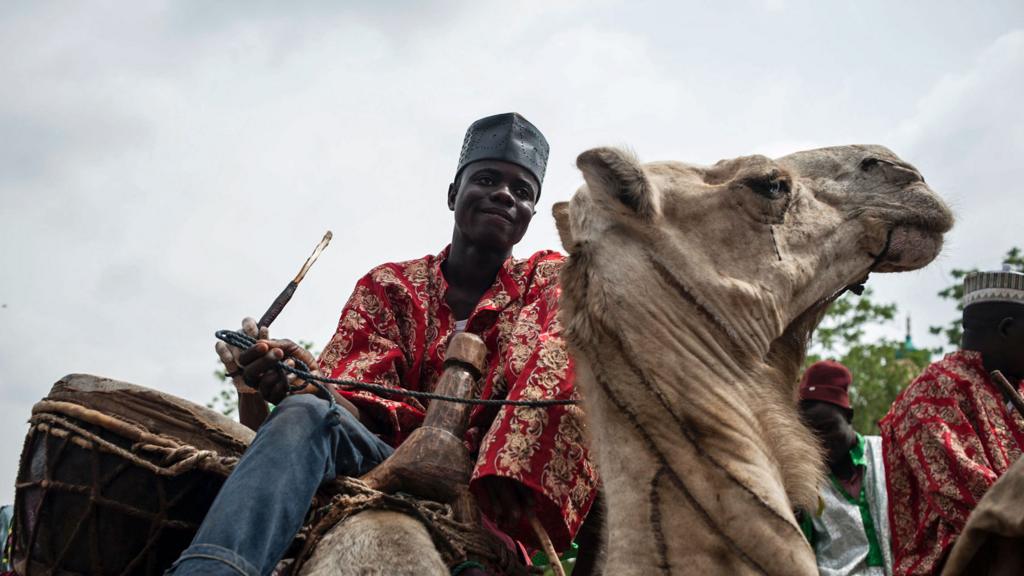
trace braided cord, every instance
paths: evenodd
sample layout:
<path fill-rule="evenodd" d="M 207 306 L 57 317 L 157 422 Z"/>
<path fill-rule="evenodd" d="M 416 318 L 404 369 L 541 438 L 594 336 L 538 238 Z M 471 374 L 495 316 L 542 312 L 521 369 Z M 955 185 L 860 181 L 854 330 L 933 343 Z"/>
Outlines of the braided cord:
<path fill-rule="evenodd" d="M 327 388 L 326 383 L 352 390 L 359 390 L 390 397 L 404 397 L 420 399 L 444 401 L 470 405 L 540 407 L 576 405 L 578 401 L 569 399 L 525 400 L 490 399 L 468 399 L 427 392 L 392 388 L 380 385 L 343 379 L 335 379 L 311 373 L 308 366 L 298 359 L 291 359 L 296 363 L 296 367 L 288 366 L 282 361 L 278 361 L 278 368 L 299 378 L 312 383 L 325 393 L 333 404 L 333 396 Z M 241 332 L 226 330 L 220 330 L 215 333 L 216 338 L 232 346 L 245 349 L 255 344 L 256 340 Z M 305 383 L 289 387 L 291 392 L 304 389 Z"/>

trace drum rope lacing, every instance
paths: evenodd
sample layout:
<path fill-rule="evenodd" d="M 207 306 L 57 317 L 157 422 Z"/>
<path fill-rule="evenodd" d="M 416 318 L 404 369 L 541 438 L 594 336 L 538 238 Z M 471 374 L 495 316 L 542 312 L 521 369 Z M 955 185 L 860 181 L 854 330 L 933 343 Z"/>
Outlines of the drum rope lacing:
<path fill-rule="evenodd" d="M 579 401 L 571 399 L 548 399 L 526 400 L 488 399 L 461 398 L 429 392 L 392 388 L 381 385 L 344 379 L 331 378 L 311 373 L 308 366 L 299 360 L 292 358 L 296 366 L 290 366 L 279 360 L 277 366 L 281 370 L 313 384 L 326 395 L 333 410 L 335 406 L 334 395 L 327 389 L 326 384 L 331 384 L 349 389 L 365 391 L 380 395 L 443 401 L 470 405 L 536 407 L 576 405 Z M 216 338 L 232 346 L 245 349 L 253 345 L 258 341 L 243 333 L 229 330 L 220 330 L 215 333 Z M 294 392 L 305 388 L 305 383 L 289 386 L 289 391 Z"/>

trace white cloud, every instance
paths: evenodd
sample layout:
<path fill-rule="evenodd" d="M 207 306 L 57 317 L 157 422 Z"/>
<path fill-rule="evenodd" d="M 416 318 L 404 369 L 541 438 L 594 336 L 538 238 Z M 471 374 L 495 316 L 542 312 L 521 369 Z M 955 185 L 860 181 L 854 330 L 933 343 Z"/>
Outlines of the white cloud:
<path fill-rule="evenodd" d="M 926 324 L 943 324 L 957 316 L 952 304 L 931 296 L 952 282 L 950 272 L 956 268 L 996 269 L 1006 251 L 1013 246 L 1024 246 L 1019 222 L 1024 203 L 1019 184 L 1018 167 L 1024 148 L 1024 116 L 1020 112 L 1020 103 L 1024 97 L 1024 28 L 1003 34 L 982 50 L 973 66 L 967 70 L 948 73 L 921 97 L 916 113 L 896 127 L 889 139 L 894 149 L 920 169 L 932 187 L 949 201 L 957 216 L 957 224 L 947 238 L 943 254 L 930 267 L 907 276 L 879 277 L 874 280 L 880 298 L 896 302 L 916 320 L 914 336 L 919 345 L 944 344 L 940 340 L 925 335 Z"/>

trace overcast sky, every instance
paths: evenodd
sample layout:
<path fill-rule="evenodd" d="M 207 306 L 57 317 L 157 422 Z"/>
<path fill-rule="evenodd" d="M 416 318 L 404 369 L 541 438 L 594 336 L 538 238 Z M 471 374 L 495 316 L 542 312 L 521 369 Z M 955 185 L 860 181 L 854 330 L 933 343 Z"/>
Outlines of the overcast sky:
<path fill-rule="evenodd" d="M 217 391 L 212 332 L 263 312 L 328 228 L 335 238 L 275 325 L 274 334 L 324 344 L 356 279 L 377 263 L 437 253 L 450 238 L 451 218 L 444 201 L 467 124 L 483 115 L 518 110 L 543 130 L 553 147 L 540 212 L 517 254 L 558 246 L 549 205 L 570 196 L 581 181 L 572 161 L 582 150 L 599 145 L 628 145 L 644 160 L 673 159 L 703 163 L 750 153 L 783 154 L 820 145 L 883 143 L 920 169 L 930 184 L 954 206 L 959 221 L 938 261 L 922 272 L 872 279 L 877 297 L 912 313 L 917 344 L 935 344 L 926 327 L 953 317 L 952 306 L 934 297 L 954 267 L 994 267 L 1011 244 L 1024 245 L 1020 167 L 1024 152 L 1024 2 L 830 2 L 785 0 L 657 3 L 633 0 L 592 2 L 264 2 L 4 2 L 0 8 L 0 484 L 0 503 L 13 501 L 13 482 L 30 407 L 65 373 L 86 372 L 126 380 L 204 403 Z"/>

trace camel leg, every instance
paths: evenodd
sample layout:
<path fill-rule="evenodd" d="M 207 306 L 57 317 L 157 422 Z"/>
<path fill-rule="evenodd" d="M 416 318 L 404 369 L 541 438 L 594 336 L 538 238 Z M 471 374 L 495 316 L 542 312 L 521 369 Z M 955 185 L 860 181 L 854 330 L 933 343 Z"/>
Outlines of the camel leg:
<path fill-rule="evenodd" d="M 417 520 L 400 512 L 377 510 L 369 510 L 347 519 L 330 530 L 319 543 L 311 557 L 302 568 L 300 576 L 447 576 L 449 572 L 436 549 L 425 527 Z"/>

